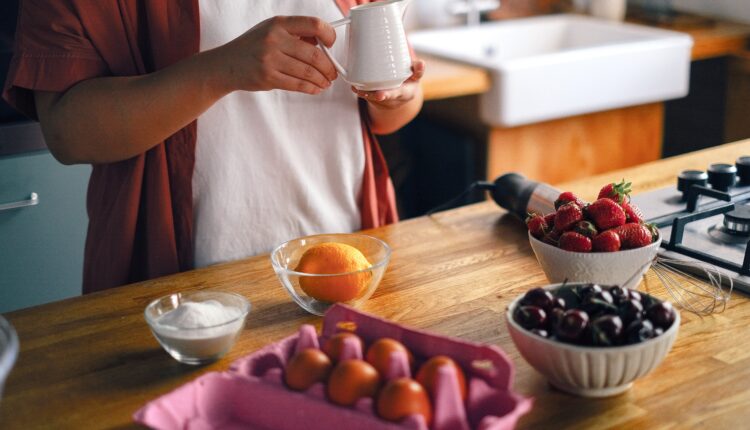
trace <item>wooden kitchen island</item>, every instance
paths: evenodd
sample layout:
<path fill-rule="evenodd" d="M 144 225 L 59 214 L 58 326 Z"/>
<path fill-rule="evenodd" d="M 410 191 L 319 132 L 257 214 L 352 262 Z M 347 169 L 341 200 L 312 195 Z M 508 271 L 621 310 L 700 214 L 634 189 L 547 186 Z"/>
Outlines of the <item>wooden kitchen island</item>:
<path fill-rule="evenodd" d="M 514 390 L 535 399 L 534 409 L 520 421 L 519 428 L 684 428 L 745 429 L 750 415 L 750 299 L 735 292 L 725 312 L 701 319 L 684 311 L 677 341 L 664 362 L 651 374 L 637 381 L 631 390 L 622 395 L 600 400 L 577 398 L 555 390 L 519 356 L 509 337 L 503 314 L 510 300 L 530 288 L 547 283 L 528 243 L 524 225 L 488 201 L 433 216 L 414 219 L 367 232 L 386 241 L 393 249 L 392 261 L 380 286 L 362 310 L 417 328 L 499 346 L 510 355 L 516 367 Z M 21 348 L 19 359 L 6 384 L 5 395 L 0 404 L 0 427 L 6 429 L 54 428 L 134 428 L 131 415 L 145 403 L 209 371 L 224 370 L 238 358 L 289 335 L 305 322 L 320 326 L 321 319 L 303 312 L 288 296 L 276 278 L 266 255 L 6 314 L 19 333 Z M 251 300 L 253 306 L 245 329 L 231 353 L 211 366 L 197 367 L 182 366 L 165 353 L 153 337 L 143 317 L 143 309 L 153 299 L 171 293 L 196 289 L 218 289 L 238 292 Z M 673 185 L 678 171 L 689 168 L 703 169 L 711 162 L 733 162 L 738 156 L 750 154 L 750 140 L 563 185 L 587 199 L 594 198 L 601 184 L 625 177 L 633 181 L 636 192 Z M 640 288 L 665 299 L 669 296 L 651 273 Z"/>

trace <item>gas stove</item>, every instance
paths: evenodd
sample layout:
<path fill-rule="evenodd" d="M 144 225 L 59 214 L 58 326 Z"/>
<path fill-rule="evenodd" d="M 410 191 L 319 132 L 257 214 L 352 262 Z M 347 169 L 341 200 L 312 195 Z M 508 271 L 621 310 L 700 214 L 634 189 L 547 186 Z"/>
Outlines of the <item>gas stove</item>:
<path fill-rule="evenodd" d="M 707 171 L 689 170 L 680 172 L 676 186 L 637 195 L 631 200 L 649 216 L 647 221 L 658 226 L 663 237 L 661 255 L 667 258 L 688 262 L 700 261 L 715 266 L 717 270 L 731 278 L 736 288 L 750 294 L 750 254 L 748 244 L 750 240 L 750 156 L 739 158 L 734 165 L 718 163 L 708 166 Z M 693 265 L 687 264 L 685 269 Z"/>

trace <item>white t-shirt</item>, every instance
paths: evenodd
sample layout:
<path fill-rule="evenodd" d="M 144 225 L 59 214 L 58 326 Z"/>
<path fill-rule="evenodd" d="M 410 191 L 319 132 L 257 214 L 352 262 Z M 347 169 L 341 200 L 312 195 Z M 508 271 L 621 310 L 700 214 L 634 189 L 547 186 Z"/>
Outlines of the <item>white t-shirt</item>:
<path fill-rule="evenodd" d="M 278 90 L 262 92 L 234 92 L 224 97 L 198 118 L 196 158 L 193 181 L 195 263 L 197 267 L 238 259 L 269 251 L 275 246 L 289 239 L 310 234 L 356 231 L 360 228 L 360 215 L 357 202 L 360 193 L 365 162 L 362 132 L 356 97 L 346 82 L 338 78 L 330 88 L 316 96 Z M 231 41 L 261 21 L 276 15 L 299 15 L 316 16 L 330 22 L 344 17 L 333 0 L 200 0 L 201 52 Z M 340 31 L 333 50 L 338 59 L 346 53 L 344 32 Z"/>

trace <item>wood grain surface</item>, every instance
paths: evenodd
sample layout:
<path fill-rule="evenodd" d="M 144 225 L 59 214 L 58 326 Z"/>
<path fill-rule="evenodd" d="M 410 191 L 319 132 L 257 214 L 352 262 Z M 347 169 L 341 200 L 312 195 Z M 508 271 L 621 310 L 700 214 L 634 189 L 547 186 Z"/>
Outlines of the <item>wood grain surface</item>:
<path fill-rule="evenodd" d="M 735 293 L 726 312 L 701 319 L 683 311 L 679 336 L 669 356 L 653 373 L 641 379 L 626 394 L 601 400 L 580 399 L 554 390 L 520 358 L 505 327 L 503 313 L 510 301 L 530 288 L 546 284 L 546 280 L 530 249 L 523 224 L 491 203 L 487 202 L 403 222 L 367 232 L 386 241 L 393 249 L 392 262 L 378 290 L 362 309 L 412 327 L 499 346 L 509 354 L 516 367 L 514 390 L 535 399 L 534 410 L 520 421 L 519 429 L 631 428 L 636 429 L 747 428 L 750 400 L 750 302 L 747 296 Z M 7 314 L 22 341 L 19 359 L 8 381 L 0 407 L 0 427 L 6 429 L 56 428 L 131 428 L 131 415 L 146 402 L 168 392 L 206 372 L 227 369 L 232 361 L 293 333 L 302 323 L 320 324 L 321 319 L 305 313 L 291 301 L 275 277 L 267 255 L 184 273 Z M 170 293 L 200 289 L 218 289 L 239 292 L 251 300 L 253 308 L 244 331 L 228 356 L 206 367 L 190 367 L 177 363 L 159 347 L 143 318 L 143 309 L 153 299 Z M 750 152 L 750 140 L 563 185 L 589 199 L 595 196 L 601 184 L 625 177 L 633 181 L 636 192 L 673 185 L 676 173 L 687 168 L 704 168 L 710 162 L 731 161 Z M 668 294 L 650 274 L 640 288 L 665 299 Z"/>
<path fill-rule="evenodd" d="M 481 68 L 462 64 L 429 56 L 420 56 L 425 62 L 425 73 L 421 81 L 425 100 L 435 100 L 483 93 L 489 90 L 490 86 L 489 72 Z"/>
<path fill-rule="evenodd" d="M 662 151 L 661 144 L 663 132 L 664 103 L 648 104 L 580 115 L 510 128 L 492 128 L 489 134 L 487 158 L 487 178 L 494 178 L 504 173 L 517 170 L 536 180 L 554 184 L 640 164 L 659 159 Z"/>

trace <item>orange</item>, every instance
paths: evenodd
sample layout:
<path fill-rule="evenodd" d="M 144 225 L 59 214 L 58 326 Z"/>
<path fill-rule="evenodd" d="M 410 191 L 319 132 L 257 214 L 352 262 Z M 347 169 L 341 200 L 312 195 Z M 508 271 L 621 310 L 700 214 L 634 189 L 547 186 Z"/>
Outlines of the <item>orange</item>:
<path fill-rule="evenodd" d="M 327 242 L 314 245 L 307 249 L 302 256 L 294 271 L 312 274 L 333 274 L 353 272 L 369 268 L 371 264 L 358 248 L 343 243 Z M 367 271 L 338 276 L 318 277 L 300 277 L 300 287 L 308 296 L 324 302 L 346 302 L 360 297 L 366 290 L 372 276 L 372 272 Z"/>

